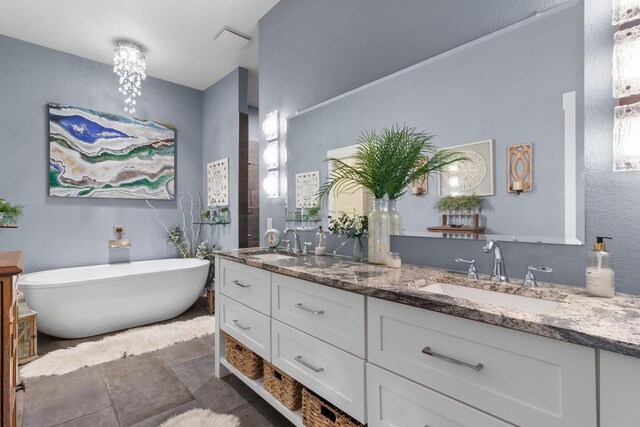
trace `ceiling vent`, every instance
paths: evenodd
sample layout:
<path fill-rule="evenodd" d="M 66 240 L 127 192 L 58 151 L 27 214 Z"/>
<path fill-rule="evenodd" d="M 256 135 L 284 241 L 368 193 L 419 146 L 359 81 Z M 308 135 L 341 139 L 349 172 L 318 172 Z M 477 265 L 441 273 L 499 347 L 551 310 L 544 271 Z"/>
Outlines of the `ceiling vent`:
<path fill-rule="evenodd" d="M 226 48 L 235 49 L 240 49 L 244 47 L 248 44 L 251 39 L 251 37 L 244 34 L 232 28 L 225 26 L 213 37 L 215 43 Z"/>

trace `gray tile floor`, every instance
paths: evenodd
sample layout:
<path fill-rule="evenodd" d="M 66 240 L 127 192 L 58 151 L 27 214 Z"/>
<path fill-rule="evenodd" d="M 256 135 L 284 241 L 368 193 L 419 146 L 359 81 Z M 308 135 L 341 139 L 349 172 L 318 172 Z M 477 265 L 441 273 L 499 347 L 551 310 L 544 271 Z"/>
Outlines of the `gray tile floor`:
<path fill-rule="evenodd" d="M 220 413 L 233 413 L 241 419 L 241 425 L 245 427 L 292 426 L 287 420 L 237 378 L 231 375 L 220 380 L 214 377 L 214 345 L 213 335 L 175 344 L 157 351 L 78 370 L 64 375 L 26 379 L 27 388 L 26 393 L 18 393 L 19 426 L 28 427 L 68 426 L 81 427 L 106 427 L 119 426 L 156 427 L 170 417 L 196 407 L 207 408 Z"/>

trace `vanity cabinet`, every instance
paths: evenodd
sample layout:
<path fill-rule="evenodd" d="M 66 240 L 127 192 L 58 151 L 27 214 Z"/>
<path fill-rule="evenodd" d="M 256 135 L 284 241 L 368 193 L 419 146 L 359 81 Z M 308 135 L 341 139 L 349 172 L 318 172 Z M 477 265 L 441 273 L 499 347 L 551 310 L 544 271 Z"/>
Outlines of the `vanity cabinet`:
<path fill-rule="evenodd" d="M 368 361 L 420 384 L 501 419 L 520 426 L 596 426 L 596 403 L 595 350 L 576 345 L 387 301 L 371 298 L 368 302 Z M 377 407 L 371 395 L 369 399 L 372 411 Z M 370 414 L 371 419 L 378 414 Z"/>
<path fill-rule="evenodd" d="M 0 324 L 2 344 L 1 369 L 2 388 L 1 395 L 1 408 L 0 417 L 2 421 L 2 427 L 13 427 L 17 425 L 16 416 L 16 392 L 18 371 L 17 366 L 18 362 L 17 351 L 17 325 L 18 277 L 22 270 L 25 255 L 21 252 L 0 252 L 0 305 L 2 312 L 2 319 Z"/>
<path fill-rule="evenodd" d="M 454 426 L 494 426 L 597 427 L 596 350 L 556 340 L 367 296 L 271 272 L 219 257 L 216 261 L 217 274 L 216 295 L 216 375 L 225 376 L 229 369 L 295 424 L 302 425 L 300 410 L 291 412 L 264 390 L 260 380 L 247 379 L 226 362 L 224 333 L 229 335 L 358 421 L 371 427 Z M 624 424 L 614 422 L 603 426 Z M 634 384 L 640 383 L 640 373 Z"/>
<path fill-rule="evenodd" d="M 600 427 L 640 426 L 640 359 L 606 351 L 600 350 Z"/>

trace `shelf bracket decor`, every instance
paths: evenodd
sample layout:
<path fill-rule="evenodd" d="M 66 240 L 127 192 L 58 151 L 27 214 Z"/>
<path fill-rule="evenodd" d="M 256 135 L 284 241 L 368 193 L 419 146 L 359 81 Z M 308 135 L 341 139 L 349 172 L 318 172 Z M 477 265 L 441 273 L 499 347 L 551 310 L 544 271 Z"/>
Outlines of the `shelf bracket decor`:
<path fill-rule="evenodd" d="M 533 185 L 533 144 L 519 144 L 509 146 L 507 156 L 508 160 L 507 181 L 507 191 L 518 195 L 524 192 L 531 192 Z"/>

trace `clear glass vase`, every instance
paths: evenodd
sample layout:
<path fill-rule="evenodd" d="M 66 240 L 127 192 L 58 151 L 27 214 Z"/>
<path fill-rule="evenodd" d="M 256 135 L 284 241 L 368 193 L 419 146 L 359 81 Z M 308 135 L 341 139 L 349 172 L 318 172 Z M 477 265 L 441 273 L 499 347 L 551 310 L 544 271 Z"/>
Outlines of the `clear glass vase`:
<path fill-rule="evenodd" d="M 373 209 L 368 218 L 368 262 L 376 264 L 385 264 L 390 250 L 390 235 L 389 231 L 390 227 L 389 214 L 384 208 L 385 203 L 384 199 L 375 199 L 373 202 Z"/>
<path fill-rule="evenodd" d="M 354 238 L 353 254 L 354 259 L 356 262 L 360 262 L 364 260 L 364 247 L 363 245 L 361 236 L 358 236 Z"/>
<path fill-rule="evenodd" d="M 390 228 L 389 229 L 391 235 L 402 235 L 402 218 L 396 207 L 396 199 L 391 199 L 387 201 L 387 211 L 389 215 Z"/>

